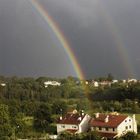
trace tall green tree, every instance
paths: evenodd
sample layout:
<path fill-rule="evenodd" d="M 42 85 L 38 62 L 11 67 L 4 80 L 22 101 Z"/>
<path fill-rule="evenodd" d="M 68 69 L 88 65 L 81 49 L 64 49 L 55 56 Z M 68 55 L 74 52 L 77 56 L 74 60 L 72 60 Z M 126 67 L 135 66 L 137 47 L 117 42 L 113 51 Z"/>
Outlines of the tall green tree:
<path fill-rule="evenodd" d="M 47 131 L 47 129 L 50 125 L 50 124 L 52 121 L 51 114 L 51 110 L 49 105 L 47 104 L 41 104 L 36 111 L 34 115 L 34 125 L 35 129 L 41 132 Z"/>
<path fill-rule="evenodd" d="M 12 134 L 12 128 L 11 128 L 9 115 L 8 106 L 3 104 L 0 104 L 0 140 L 2 136 L 3 137 L 6 136 L 10 137 Z"/>
<path fill-rule="evenodd" d="M 107 80 L 110 81 L 112 81 L 114 78 L 112 74 L 110 72 L 107 76 Z"/>
<path fill-rule="evenodd" d="M 68 106 L 67 108 L 67 105 L 65 101 L 57 100 L 55 100 L 55 101 L 52 106 L 52 112 L 55 114 L 64 114 L 67 110 Z"/>

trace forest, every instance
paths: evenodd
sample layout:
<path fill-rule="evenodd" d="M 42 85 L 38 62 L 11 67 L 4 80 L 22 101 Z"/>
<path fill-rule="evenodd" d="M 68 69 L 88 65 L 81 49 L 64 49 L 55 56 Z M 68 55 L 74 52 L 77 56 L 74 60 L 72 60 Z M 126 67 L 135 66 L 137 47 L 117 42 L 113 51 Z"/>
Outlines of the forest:
<path fill-rule="evenodd" d="M 56 134 L 56 126 L 57 120 L 60 115 L 64 115 L 65 113 L 74 109 L 77 109 L 78 111 L 83 110 L 92 116 L 97 112 L 112 112 L 116 111 L 120 113 L 131 114 L 140 114 L 140 82 L 135 83 L 125 84 L 121 81 L 110 86 L 101 86 L 97 88 L 93 86 L 92 82 L 90 82 L 87 85 L 83 79 L 82 81 L 77 78 L 71 77 L 63 78 L 63 79 L 44 77 L 35 78 L 29 77 L 8 77 L 0 76 L 0 122 L 0 139 L 12 139 L 21 138 L 40 137 L 46 134 Z M 57 81 L 62 84 L 59 86 L 51 86 L 51 85 L 46 88 L 43 83 L 47 81 Z M 102 80 L 102 78 L 99 79 Z"/>

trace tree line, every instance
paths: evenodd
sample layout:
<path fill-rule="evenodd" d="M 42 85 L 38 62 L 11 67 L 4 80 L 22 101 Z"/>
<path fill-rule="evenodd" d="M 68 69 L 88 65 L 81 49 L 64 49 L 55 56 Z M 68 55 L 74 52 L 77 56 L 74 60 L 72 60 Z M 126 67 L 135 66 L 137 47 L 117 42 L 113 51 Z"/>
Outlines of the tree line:
<path fill-rule="evenodd" d="M 0 84 L 5 82 L 5 86 L 0 85 L 0 109 L 2 110 L 0 114 L 0 140 L 4 137 L 13 139 L 16 137 L 22 138 L 26 138 L 32 136 L 41 136 L 43 133 L 56 134 L 56 125 L 58 117 L 73 109 L 81 110 L 85 110 L 85 112 L 99 112 L 114 111 L 130 113 L 140 113 L 140 102 L 139 104 L 140 96 L 140 83 L 131 84 L 127 85 L 120 83 L 105 87 L 100 87 L 96 88 L 91 84 L 82 86 L 84 85 L 78 78 L 69 77 L 62 79 L 50 78 L 46 77 L 32 78 L 6 77 L 0 76 Z M 61 83 L 61 86 L 49 86 L 45 89 L 44 82 L 47 81 L 51 81 L 57 81 Z M 113 78 L 109 74 L 108 79 L 110 80 Z M 85 90 L 85 86 L 86 88 L 86 93 Z M 100 80 L 103 78 L 99 78 Z"/>

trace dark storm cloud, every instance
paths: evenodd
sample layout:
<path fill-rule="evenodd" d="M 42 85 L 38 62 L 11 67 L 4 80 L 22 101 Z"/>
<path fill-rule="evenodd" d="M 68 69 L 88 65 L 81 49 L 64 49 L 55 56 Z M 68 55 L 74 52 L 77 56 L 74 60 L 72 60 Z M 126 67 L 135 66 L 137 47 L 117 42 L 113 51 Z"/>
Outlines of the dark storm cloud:
<path fill-rule="evenodd" d="M 135 73 L 137 73 L 137 77 L 140 78 L 139 72 L 140 70 L 139 64 L 140 64 L 139 58 L 140 46 L 139 48 L 140 40 L 139 38 L 140 34 L 140 17 L 139 19 L 140 11 L 140 1 L 136 0 L 91 0 L 38 0 L 54 19 L 57 22 L 69 41 L 77 57 L 86 76 L 90 78 L 97 76 L 101 76 L 111 72 L 113 74 L 117 77 L 123 78 L 128 76 L 124 67 L 124 63 L 118 51 L 117 37 L 112 36 L 112 30 L 109 24 L 115 24 L 112 26 L 117 29 L 118 33 L 117 34 L 121 39 L 127 54 L 128 54 L 130 66 L 133 67 Z M 43 20 L 32 7 L 27 0 L 0 0 L 0 66 L 0 74 L 31 75 L 42 75 L 59 76 L 74 75 L 73 69 L 64 51 L 51 30 Z M 108 21 L 106 14 L 112 22 Z"/>
<path fill-rule="evenodd" d="M 37 76 L 45 75 L 50 76 L 64 76 L 71 75 L 75 74 L 71 65 L 65 53 L 60 44 L 55 38 L 48 26 L 27 0 L 4 0 L 0 2 L 0 50 L 1 54 L 0 58 L 0 73 L 6 75 Z"/>
<path fill-rule="evenodd" d="M 49 9 L 50 13 L 55 19 L 59 24 L 64 31 L 67 37 L 70 41 L 75 51 L 78 56 L 80 62 L 87 76 L 89 77 L 98 75 L 98 76 L 107 74 L 109 71 L 118 77 L 128 77 L 127 72 L 130 66 L 131 67 L 133 73 L 137 73 L 138 78 L 140 76 L 138 72 L 140 68 L 138 64 L 137 57 L 139 57 L 140 47 L 139 48 L 140 41 L 139 37 L 140 33 L 140 27 L 139 29 L 140 21 L 139 17 L 140 13 L 140 1 L 134 0 L 135 1 L 129 0 L 114 0 L 116 1 L 108 0 L 86 0 L 88 1 L 82 0 L 70 0 L 72 1 L 64 0 L 60 0 L 59 3 L 55 0 L 47 0 L 42 2 L 47 9 Z M 125 52 L 128 56 L 127 62 L 123 62 L 122 58 L 125 57 L 123 53 L 119 55 L 118 46 L 119 44 L 124 48 Z M 124 63 L 130 63 L 127 71 Z M 118 30 L 116 34 L 115 32 L 115 36 L 112 36 L 114 30 Z M 121 41 L 117 39 L 121 37 Z M 113 26 L 113 31 L 111 26 Z"/>

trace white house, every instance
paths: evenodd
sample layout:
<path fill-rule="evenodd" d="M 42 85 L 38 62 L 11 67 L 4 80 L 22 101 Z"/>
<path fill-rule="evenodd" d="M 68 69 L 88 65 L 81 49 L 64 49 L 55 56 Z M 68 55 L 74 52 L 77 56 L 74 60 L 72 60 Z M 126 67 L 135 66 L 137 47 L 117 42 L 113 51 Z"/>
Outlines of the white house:
<path fill-rule="evenodd" d="M 6 83 L 1 83 L 0 85 L 3 87 L 7 86 L 6 85 Z"/>
<path fill-rule="evenodd" d="M 89 122 L 91 118 L 88 114 L 84 114 L 83 112 L 81 113 L 76 112 L 78 111 L 74 111 L 70 113 L 67 113 L 64 117 L 60 117 L 60 118 L 57 125 L 57 133 L 60 134 L 62 132 L 67 131 L 73 133 L 79 133 L 86 132 L 89 128 Z"/>
<path fill-rule="evenodd" d="M 137 133 L 137 125 L 135 117 L 135 115 L 132 116 L 134 117 L 127 116 L 127 115 L 111 114 L 104 114 L 96 113 L 95 117 L 91 119 L 90 124 L 91 130 L 96 130 L 99 134 L 100 135 L 102 136 L 100 137 L 107 138 L 112 138 L 119 137 L 125 134 L 130 131 L 133 132 Z"/>
<path fill-rule="evenodd" d="M 128 79 L 127 82 L 130 83 L 137 83 L 137 79 Z"/>
<path fill-rule="evenodd" d="M 44 83 L 45 87 L 48 87 L 49 85 L 54 86 L 60 86 L 62 84 L 56 81 L 47 81 L 45 82 Z"/>
<path fill-rule="evenodd" d="M 99 87 L 99 82 L 93 80 L 92 83 L 94 87 Z"/>
<path fill-rule="evenodd" d="M 108 81 L 103 81 L 99 82 L 99 85 L 104 87 L 105 86 L 111 86 L 112 82 Z"/>
<path fill-rule="evenodd" d="M 124 79 L 123 78 L 122 82 L 125 83 L 128 81 Z"/>
<path fill-rule="evenodd" d="M 112 80 L 113 85 L 114 83 L 118 83 L 118 80 L 114 80 L 116 79 Z"/>

